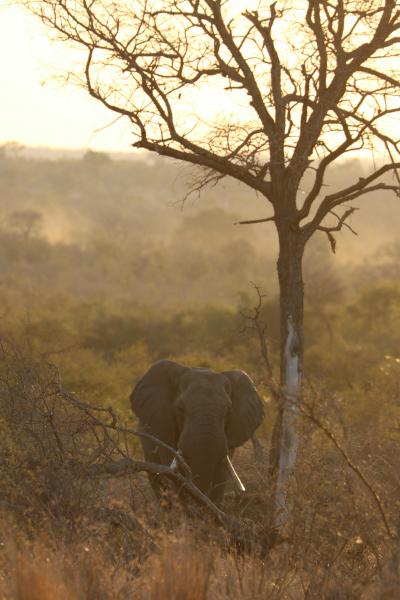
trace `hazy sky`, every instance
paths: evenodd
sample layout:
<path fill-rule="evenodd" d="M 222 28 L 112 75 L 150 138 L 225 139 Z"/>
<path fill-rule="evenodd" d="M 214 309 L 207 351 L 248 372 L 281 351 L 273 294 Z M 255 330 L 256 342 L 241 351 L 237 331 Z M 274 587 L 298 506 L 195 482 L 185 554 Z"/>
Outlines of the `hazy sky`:
<path fill-rule="evenodd" d="M 58 67 L 66 63 L 69 50 L 62 44 L 51 43 L 48 39 L 44 27 L 33 17 L 20 7 L 12 6 L 9 0 L 0 0 L 0 144 L 9 141 L 15 141 L 25 145 L 77 148 L 88 148 L 121 151 L 129 150 L 132 139 L 128 123 L 121 122 L 96 134 L 96 130 L 110 123 L 116 117 L 89 97 L 85 91 L 71 86 L 65 86 L 54 80 Z"/>
<path fill-rule="evenodd" d="M 65 44 L 51 42 L 48 37 L 48 30 L 34 17 L 21 7 L 13 5 L 11 0 L 0 0 L 0 145 L 10 140 L 32 146 L 48 146 L 62 148 L 88 148 L 121 151 L 129 151 L 134 140 L 129 122 L 122 120 L 112 126 L 106 127 L 115 120 L 115 115 L 90 98 L 85 90 L 56 81 L 56 76 L 66 72 L 71 63 L 71 52 Z M 202 118 L 202 109 L 209 118 L 210 110 L 236 113 L 238 106 L 222 105 L 220 94 L 214 98 L 212 86 L 208 87 L 198 94 L 197 112 Z M 397 114 L 392 121 L 388 120 L 388 128 L 399 127 Z"/>
<path fill-rule="evenodd" d="M 130 151 L 134 139 L 129 121 L 122 119 L 111 125 L 117 116 L 102 106 L 83 89 L 62 83 L 59 77 L 71 67 L 71 52 L 67 45 L 49 40 L 49 32 L 40 21 L 21 7 L 13 5 L 11 0 L 0 0 L 0 144 L 11 141 L 31 146 L 48 146 L 62 148 L 90 148 L 111 151 Z M 198 94 L 199 102 L 197 107 L 200 117 L 210 113 L 210 106 L 216 113 L 221 102 L 220 94 L 216 99 L 211 85 Z M 237 111 L 237 106 L 230 107 L 228 100 L 223 110 Z"/>

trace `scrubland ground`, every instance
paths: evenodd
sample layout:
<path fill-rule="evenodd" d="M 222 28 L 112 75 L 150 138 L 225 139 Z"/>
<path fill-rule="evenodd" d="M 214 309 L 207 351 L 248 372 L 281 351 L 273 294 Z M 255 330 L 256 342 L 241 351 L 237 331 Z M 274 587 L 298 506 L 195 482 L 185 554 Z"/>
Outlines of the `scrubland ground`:
<path fill-rule="evenodd" d="M 399 501 L 399 431 L 392 388 L 373 387 L 362 396 L 366 405 L 374 402 L 379 392 L 379 409 L 369 422 L 345 417 L 338 396 L 308 391 L 308 412 L 302 419 L 301 450 L 292 500 L 293 516 L 284 537 L 269 551 L 265 546 L 270 500 L 266 465 L 256 463 L 249 444 L 235 454 L 235 464 L 248 490 L 243 496 L 230 489 L 221 508 L 238 519 L 247 533 L 247 542 L 239 546 L 205 509 L 189 499 L 156 502 L 144 475 L 94 476 L 89 467 L 119 458 L 118 443 L 123 454 L 140 455 L 136 440 L 121 436 L 107 438 L 92 419 L 91 412 L 59 385 L 58 370 L 24 355 L 4 341 L 2 345 L 0 384 L 1 398 L 1 475 L 0 592 L 2 598 L 23 600 L 119 598 L 148 599 L 367 598 L 395 598 L 400 585 L 398 528 Z M 391 383 L 398 389 L 400 370 L 396 361 Z"/>
<path fill-rule="evenodd" d="M 283 538 L 268 552 L 265 547 L 270 495 L 266 465 L 255 462 L 250 444 L 235 454 L 234 463 L 248 490 L 242 497 L 230 489 L 221 508 L 241 521 L 249 535 L 246 544 L 239 547 L 206 510 L 188 499 L 184 505 L 175 498 L 171 507 L 155 502 L 144 473 L 117 477 L 93 473 L 92 467 L 124 456 L 141 457 L 139 443 L 123 426 L 136 427 L 127 402 L 132 386 L 154 360 L 165 357 L 217 369 L 243 368 L 254 378 L 265 400 L 266 418 L 257 435 L 268 451 L 275 408 L 265 385 L 265 372 L 257 338 L 242 313 L 249 315 L 256 300 L 248 281 L 253 280 L 265 290 L 262 312 L 271 358 L 276 372 L 279 333 L 272 253 L 245 232 L 231 234 L 225 227 L 237 219 L 227 208 L 204 208 L 176 225 L 158 212 L 161 186 L 153 185 L 154 197 L 139 198 L 151 183 L 140 169 L 91 154 L 79 161 L 37 161 L 0 156 L 1 185 L 0 270 L 0 598 L 15 600 L 169 599 L 188 600 L 291 598 L 365 599 L 398 598 L 400 585 L 399 559 L 400 459 L 400 330 L 399 241 L 394 238 L 379 254 L 345 264 L 343 257 L 337 262 L 319 242 L 310 250 L 306 265 L 306 373 L 305 408 L 301 416 L 301 445 L 292 501 L 292 518 Z M 111 412 L 97 410 L 110 405 L 123 430 L 105 429 L 99 422 L 112 422 Z M 122 194 L 137 184 L 138 201 Z M 118 196 L 118 208 L 109 200 Z"/>

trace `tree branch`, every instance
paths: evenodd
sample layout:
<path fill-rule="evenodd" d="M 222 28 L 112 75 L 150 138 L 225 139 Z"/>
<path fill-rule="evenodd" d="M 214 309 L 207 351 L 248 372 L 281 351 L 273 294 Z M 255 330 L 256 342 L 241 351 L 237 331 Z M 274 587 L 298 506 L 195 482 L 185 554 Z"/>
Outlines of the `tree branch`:
<path fill-rule="evenodd" d="M 275 221 L 275 217 L 268 217 L 270 218 L 265 218 L 253 220 L 249 220 L 241 221 L 234 223 L 234 225 L 241 225 L 246 224 L 244 225 L 251 224 L 255 224 L 267 222 L 273 222 Z"/>
<path fill-rule="evenodd" d="M 392 531 L 385 512 L 382 501 L 377 493 L 362 471 L 353 461 L 333 433 L 316 415 L 312 407 L 303 406 L 300 409 L 301 414 L 311 421 L 315 425 L 317 426 L 332 443 L 338 451 L 351 471 L 356 475 L 368 492 L 380 515 L 383 524 L 387 534 L 390 539 L 397 539 L 397 537 Z"/>
<path fill-rule="evenodd" d="M 338 192 L 325 196 L 317 210 L 313 219 L 302 227 L 304 234 L 308 237 L 316 230 L 320 227 L 321 222 L 332 209 L 339 205 L 374 191 L 381 190 L 389 190 L 400 194 L 400 185 L 389 185 L 382 182 L 370 187 L 368 184 L 376 180 L 386 173 L 400 168 L 400 162 L 389 164 L 383 166 L 364 178 L 360 178 L 358 182 Z"/>
<path fill-rule="evenodd" d="M 357 232 L 345 221 L 359 208 L 353 207 L 349 207 L 341 216 L 337 214 L 331 210 L 330 212 L 337 220 L 337 224 L 334 226 L 323 226 L 321 225 L 316 229 L 327 234 L 328 240 L 331 246 L 332 253 L 335 253 L 336 249 L 336 240 L 332 233 L 341 231 L 343 227 L 347 227 L 354 235 L 358 235 Z"/>
<path fill-rule="evenodd" d="M 270 200 L 271 195 L 271 188 L 270 184 L 251 174 L 248 170 L 210 153 L 198 147 L 192 152 L 187 152 L 159 143 L 150 141 L 146 139 L 142 139 L 133 144 L 133 147 L 145 149 L 158 154 L 193 164 L 203 166 L 214 170 L 239 180 L 260 192 Z M 193 148 L 192 144 L 188 145 Z"/>

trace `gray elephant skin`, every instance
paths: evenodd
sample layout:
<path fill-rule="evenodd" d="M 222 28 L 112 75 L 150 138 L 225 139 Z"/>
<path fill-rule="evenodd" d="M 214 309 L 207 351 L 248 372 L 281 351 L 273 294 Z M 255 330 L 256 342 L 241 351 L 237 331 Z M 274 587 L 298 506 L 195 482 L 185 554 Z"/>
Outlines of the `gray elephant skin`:
<path fill-rule="evenodd" d="M 228 457 L 233 455 L 234 449 L 245 443 L 253 434 L 263 419 L 263 407 L 262 402 L 251 379 L 245 372 L 238 370 L 217 373 L 210 369 L 193 368 L 168 360 L 161 360 L 152 365 L 135 387 L 130 398 L 133 411 L 138 416 L 140 431 L 149 433 L 180 452 L 192 471 L 193 481 L 202 492 L 206 494 L 215 502 L 220 502 L 223 498 L 226 484 L 232 473 Z M 166 465 L 170 465 L 174 457 L 169 450 L 160 446 L 148 439 L 141 438 L 145 459 L 150 462 Z M 151 485 L 159 497 L 161 490 L 161 478 L 154 475 L 149 475 Z"/>

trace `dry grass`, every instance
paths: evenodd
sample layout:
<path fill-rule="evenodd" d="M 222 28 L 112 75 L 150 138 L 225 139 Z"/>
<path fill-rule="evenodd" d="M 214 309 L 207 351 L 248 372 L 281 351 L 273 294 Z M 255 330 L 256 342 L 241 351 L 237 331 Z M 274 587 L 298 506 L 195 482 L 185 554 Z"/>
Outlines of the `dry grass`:
<path fill-rule="evenodd" d="M 63 573 L 58 572 L 57 566 L 49 562 L 45 562 L 34 560 L 25 556 L 19 556 L 13 575 L 13 580 L 14 596 L 16 600 L 53 600 L 56 598 L 60 600 L 77 600 L 77 598 L 68 588 L 68 583 L 64 581 Z"/>
<path fill-rule="evenodd" d="M 142 598 L 150 600 L 206 600 L 209 596 L 209 587 L 213 569 L 213 554 L 208 548 L 202 548 L 202 552 L 189 538 L 182 537 L 179 541 L 166 539 L 157 553 L 149 559 L 143 569 L 143 585 Z"/>
<path fill-rule="evenodd" d="M 4 533 L 7 540 L 3 545 L 0 557 L 1 572 L 0 583 L 0 597 L 5 600 L 109 600 L 127 597 L 131 584 L 131 576 L 127 568 L 117 568 L 99 546 L 86 546 L 81 544 L 65 545 L 62 540 L 54 540 L 44 535 L 29 543 L 19 531 L 15 538 L 9 530 Z"/>
<path fill-rule="evenodd" d="M 9 536 L 9 542 L 1 555 L 0 597 L 5 600 L 109 600 L 220 600 L 256 600 L 279 597 L 278 592 L 285 582 L 281 579 L 273 582 L 265 562 L 254 556 L 240 556 L 222 550 L 218 544 L 208 545 L 196 539 L 193 533 L 182 528 L 173 533 L 161 532 L 157 550 L 140 563 L 114 565 L 99 547 L 65 546 L 51 547 L 51 541 L 45 537 L 30 544 L 21 540 L 17 541 Z"/>
<path fill-rule="evenodd" d="M 0 598 L 6 600 L 228 600 L 297 599 L 373 600 L 397 598 L 400 587 L 400 546 L 396 530 L 400 508 L 398 473 L 400 469 L 397 437 L 384 436 L 391 422 L 376 423 L 374 428 L 345 430 L 327 405 L 318 401 L 319 413 L 377 493 L 390 526 L 390 537 L 370 492 L 323 432 L 307 421 L 304 426 L 293 500 L 293 518 L 286 532 L 286 540 L 261 559 L 256 545 L 239 556 L 233 549 L 223 530 L 199 506 L 189 505 L 184 510 L 177 500 L 169 510 L 156 505 L 144 476 L 115 479 L 85 479 L 84 472 L 77 476 L 76 459 L 90 461 L 96 451 L 97 440 L 88 416 L 62 403 L 47 380 L 48 372 L 39 370 L 27 360 L 4 352 L 0 370 L 0 523 Z M 235 462 L 247 488 L 246 495 L 228 494 L 223 509 L 244 521 L 257 534 L 262 534 L 270 502 L 265 468 L 255 465 L 251 448 L 245 447 L 235 454 Z M 100 445 L 107 453 L 109 447 L 100 436 Z"/>
<path fill-rule="evenodd" d="M 217 600 L 284 600 L 321 599 L 349 600 L 360 598 L 366 600 L 397 599 L 400 580 L 398 566 L 393 559 L 397 555 L 397 549 L 392 548 L 391 559 L 387 548 L 381 547 L 383 560 L 381 573 L 370 569 L 368 579 L 356 569 L 352 575 L 345 564 L 363 563 L 362 556 L 354 556 L 354 547 L 349 547 L 339 564 L 331 568 L 322 562 L 313 564 L 305 559 L 294 561 L 294 555 L 301 552 L 287 545 L 275 549 L 268 558 L 263 560 L 255 554 L 238 555 L 223 548 L 218 543 L 208 544 L 198 539 L 196 532 L 179 527 L 173 532 L 159 531 L 157 549 L 140 560 L 126 561 L 121 554 L 118 563 L 98 545 L 88 547 L 81 544 L 67 545 L 61 540 L 52 540 L 44 536 L 28 543 L 19 532 L 18 540 L 8 535 L 9 542 L 2 546 L 0 554 L 0 599 L 5 600 Z M 368 570 L 368 563 L 364 561 L 364 567 Z"/>
<path fill-rule="evenodd" d="M 271 582 L 266 563 L 253 555 L 239 556 L 235 553 L 223 551 L 218 545 L 199 544 L 192 534 L 184 531 L 179 532 L 179 537 L 166 536 L 162 541 L 159 551 L 148 559 L 143 567 L 139 581 L 142 586 L 140 600 L 224 600 L 228 599 L 235 600 L 249 599 L 260 600 L 273 597 L 274 586 L 278 585 Z"/>

